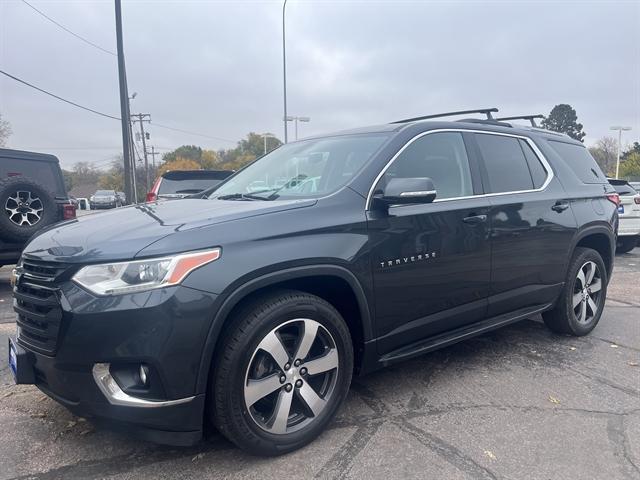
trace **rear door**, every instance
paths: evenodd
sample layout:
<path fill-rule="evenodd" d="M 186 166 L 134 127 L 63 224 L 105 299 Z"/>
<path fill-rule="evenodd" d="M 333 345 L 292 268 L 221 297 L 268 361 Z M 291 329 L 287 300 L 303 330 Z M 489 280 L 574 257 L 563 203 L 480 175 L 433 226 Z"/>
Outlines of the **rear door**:
<path fill-rule="evenodd" d="M 467 150 L 462 132 L 429 132 L 410 142 L 398 155 L 380 179 L 373 192 L 378 191 L 392 178 L 430 177 L 433 181 L 438 194 L 435 202 L 428 204 L 402 205 L 391 206 L 387 212 L 373 210 L 367 211 L 375 294 L 376 325 L 379 351 L 383 354 L 403 346 L 482 319 L 485 315 L 489 288 L 490 254 L 487 224 L 489 200 L 482 196 L 477 164 Z"/>
<path fill-rule="evenodd" d="M 493 316 L 523 308 L 547 303 L 554 300 L 562 287 L 572 240 L 576 225 L 566 193 L 554 174 L 551 167 L 533 142 L 525 137 L 487 132 L 474 134 L 480 156 L 480 162 L 484 188 L 490 201 L 491 275 L 488 315 Z"/>

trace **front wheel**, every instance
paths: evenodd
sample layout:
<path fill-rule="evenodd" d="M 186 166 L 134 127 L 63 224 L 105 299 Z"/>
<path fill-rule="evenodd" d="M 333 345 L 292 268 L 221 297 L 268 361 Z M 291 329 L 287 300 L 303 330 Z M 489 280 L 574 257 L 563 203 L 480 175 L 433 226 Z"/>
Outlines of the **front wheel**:
<path fill-rule="evenodd" d="M 602 258 L 598 252 L 592 249 L 579 247 L 575 251 L 571 261 L 563 290 L 553 310 L 543 313 L 543 319 L 545 323 L 552 331 L 579 336 L 586 335 L 594 329 L 601 317 L 605 302 L 608 280 L 607 272 Z"/>
<path fill-rule="evenodd" d="M 332 419 L 347 395 L 353 370 L 353 350 L 349 330 L 338 311 L 323 299 L 306 293 L 294 291 L 282 291 L 271 295 L 259 297 L 238 312 L 227 331 L 215 361 L 210 394 L 212 420 L 219 431 L 241 448 L 258 455 L 278 455 L 300 448 L 318 436 Z"/>

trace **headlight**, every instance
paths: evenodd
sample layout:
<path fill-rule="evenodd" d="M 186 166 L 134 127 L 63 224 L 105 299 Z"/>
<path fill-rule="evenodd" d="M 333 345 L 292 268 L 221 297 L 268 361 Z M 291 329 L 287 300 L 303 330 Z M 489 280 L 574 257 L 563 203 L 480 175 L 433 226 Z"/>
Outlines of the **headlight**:
<path fill-rule="evenodd" d="M 90 291 L 99 295 L 114 295 L 137 292 L 179 284 L 190 272 L 206 264 L 217 260 L 221 254 L 221 248 L 217 248 L 210 250 L 180 254 L 173 256 L 135 261 L 85 266 L 74 275 L 73 281 Z"/>

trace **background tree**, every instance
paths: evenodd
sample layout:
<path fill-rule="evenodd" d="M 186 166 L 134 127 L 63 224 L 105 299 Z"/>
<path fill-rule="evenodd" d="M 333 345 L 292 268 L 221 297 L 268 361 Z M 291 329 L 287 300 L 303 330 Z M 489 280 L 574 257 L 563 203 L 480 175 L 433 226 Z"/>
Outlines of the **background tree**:
<path fill-rule="evenodd" d="M 625 151 L 621 154 L 621 160 L 626 160 L 628 156 L 634 153 L 636 153 L 640 154 L 640 143 L 636 141 L 636 142 Z"/>
<path fill-rule="evenodd" d="M 546 129 L 567 134 L 571 138 L 578 140 L 582 142 L 584 137 L 586 134 L 583 130 L 583 125 L 577 122 L 577 115 L 575 110 L 568 104 L 559 104 L 552 109 L 548 117 L 542 120 L 541 126 Z"/>
<path fill-rule="evenodd" d="M 163 163 L 158 169 L 158 175 L 161 175 L 169 171 L 176 170 L 198 170 L 203 167 L 197 162 L 191 159 L 179 157 L 175 159 L 175 160 Z"/>
<path fill-rule="evenodd" d="M 6 146 L 8 137 L 12 134 L 12 130 L 9 122 L 5 120 L 2 119 L 2 114 L 0 114 L 0 147 Z"/>
<path fill-rule="evenodd" d="M 202 148 L 194 145 L 184 145 L 179 147 L 173 151 L 165 153 L 162 158 L 164 162 L 170 162 L 174 161 L 178 158 L 189 159 L 194 161 L 200 163 L 202 158 L 203 150 Z"/>
<path fill-rule="evenodd" d="M 264 155 L 265 149 L 265 138 L 261 135 L 254 132 L 250 132 L 245 139 L 240 140 L 238 143 L 238 147 L 240 150 L 240 154 L 245 155 L 253 155 L 255 159 Z M 273 150 L 283 144 L 279 139 L 270 134 L 266 134 L 267 136 L 266 140 L 267 152 Z"/>
<path fill-rule="evenodd" d="M 636 180 L 640 179 L 640 152 L 631 152 L 626 158 L 620 165 L 620 177 L 632 180 L 636 179 Z"/>
<path fill-rule="evenodd" d="M 616 139 L 612 137 L 603 137 L 596 142 L 589 150 L 592 155 L 605 174 L 611 175 L 614 172 L 617 159 L 617 153 L 618 143 Z"/>

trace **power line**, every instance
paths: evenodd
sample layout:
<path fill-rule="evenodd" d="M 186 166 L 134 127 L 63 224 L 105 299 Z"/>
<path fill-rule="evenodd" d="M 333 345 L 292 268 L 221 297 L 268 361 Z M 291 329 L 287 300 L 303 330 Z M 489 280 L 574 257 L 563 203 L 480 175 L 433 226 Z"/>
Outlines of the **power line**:
<path fill-rule="evenodd" d="M 220 137 L 213 136 L 205 134 L 193 132 L 164 125 L 153 122 L 152 124 L 153 126 L 175 131 L 192 135 L 197 136 L 208 138 L 216 140 L 223 141 L 235 144 L 238 142 L 236 141 Z"/>
<path fill-rule="evenodd" d="M 116 56 L 116 53 L 103 48 L 98 45 L 75 33 L 69 29 L 59 23 L 47 15 L 25 0 L 21 1 L 39 14 L 68 33 L 72 35 L 82 41 L 106 53 L 111 55 Z"/>
<path fill-rule="evenodd" d="M 72 101 L 66 99 L 47 91 L 27 82 L 4 71 L 0 69 L 0 73 L 18 82 L 30 87 L 43 93 L 66 103 L 101 116 L 117 120 L 120 120 L 120 118 L 94 110 L 90 108 L 83 106 Z"/>
<path fill-rule="evenodd" d="M 19 78 L 12 75 L 0 69 L 0 73 L 16 81 L 52 97 L 69 104 L 82 109 L 104 117 L 116 120 L 121 120 L 121 118 L 100 112 L 96 110 L 81 105 L 61 97 L 36 86 Z M 201 133 L 193 132 L 153 122 L 152 125 L 157 127 L 166 129 L 187 134 L 236 144 L 238 142 L 236 141 L 220 137 L 213 136 Z"/>

